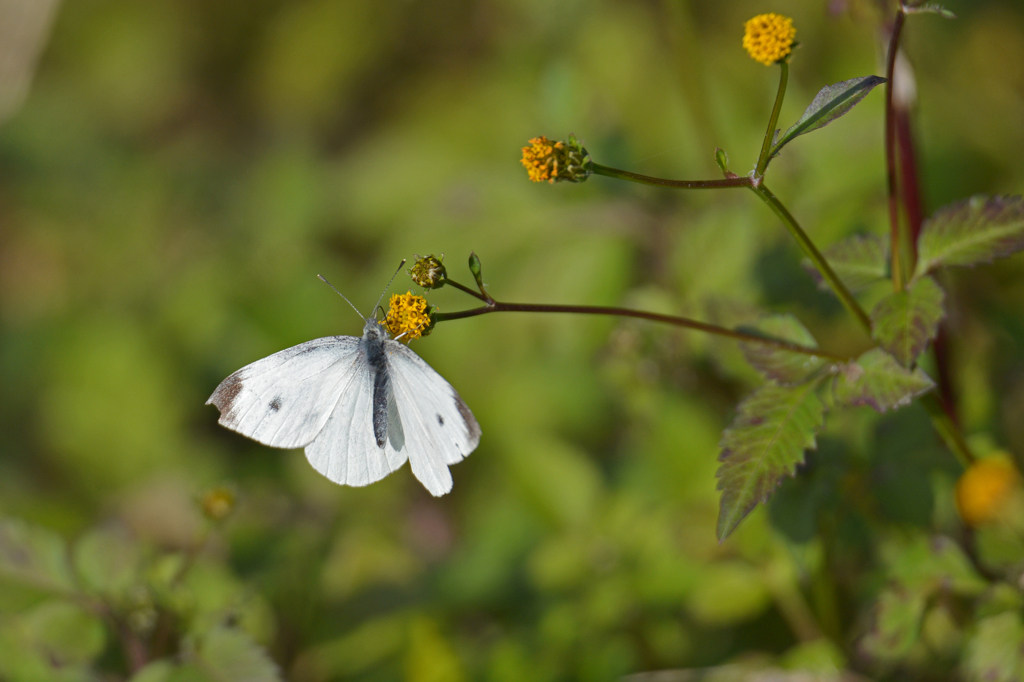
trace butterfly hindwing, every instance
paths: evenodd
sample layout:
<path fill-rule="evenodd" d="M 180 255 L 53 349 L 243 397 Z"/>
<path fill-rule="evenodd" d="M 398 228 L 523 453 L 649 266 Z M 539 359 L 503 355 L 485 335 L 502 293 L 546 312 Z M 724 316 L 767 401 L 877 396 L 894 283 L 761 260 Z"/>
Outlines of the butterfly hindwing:
<path fill-rule="evenodd" d="M 404 433 L 406 453 L 414 474 L 433 495 L 438 496 L 450 492 L 453 482 L 447 465 L 459 462 L 477 447 L 481 433 L 479 425 L 469 409 L 452 386 L 409 348 L 398 342 L 390 340 L 385 342 L 393 395 Z"/>
<path fill-rule="evenodd" d="M 324 427 L 342 395 L 350 392 L 358 363 L 360 338 L 348 336 L 335 336 L 312 340 L 281 351 L 244 367 L 225 379 L 217 388 L 206 403 L 216 405 L 221 413 L 219 424 L 269 446 L 287 448 L 303 447 L 312 442 Z"/>
<path fill-rule="evenodd" d="M 387 441 L 383 447 L 378 446 L 374 428 L 375 376 L 367 362 L 357 364 L 351 384 L 336 405 L 326 424 L 314 441 L 305 448 L 307 459 L 316 470 L 335 483 L 354 486 L 364 486 L 383 478 L 403 465 L 407 458 L 405 450 L 398 451 Z M 386 427 L 389 435 L 395 429 L 401 430 L 400 424 L 396 425 L 389 422 Z M 388 386 L 387 398 L 389 405 L 395 401 Z"/>

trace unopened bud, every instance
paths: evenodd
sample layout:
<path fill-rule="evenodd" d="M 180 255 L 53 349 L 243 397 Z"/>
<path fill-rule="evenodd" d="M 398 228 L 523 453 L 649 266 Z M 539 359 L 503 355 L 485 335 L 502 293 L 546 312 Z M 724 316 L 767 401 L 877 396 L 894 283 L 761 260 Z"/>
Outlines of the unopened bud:
<path fill-rule="evenodd" d="M 439 258 L 432 255 L 421 257 L 417 254 L 415 256 L 416 260 L 412 268 L 408 271 L 413 281 L 419 286 L 425 289 L 436 289 L 441 287 L 445 284 L 447 277 L 446 269 L 443 263 L 443 253 Z"/>

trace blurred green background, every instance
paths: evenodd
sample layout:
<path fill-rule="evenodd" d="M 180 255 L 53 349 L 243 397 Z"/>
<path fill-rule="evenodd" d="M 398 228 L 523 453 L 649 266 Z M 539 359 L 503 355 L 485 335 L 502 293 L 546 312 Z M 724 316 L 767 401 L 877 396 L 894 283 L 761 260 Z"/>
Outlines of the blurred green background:
<path fill-rule="evenodd" d="M 714 148 L 724 147 L 739 174 L 754 166 L 778 73 L 752 61 L 740 47 L 743 21 L 766 10 L 793 16 L 799 43 L 780 123 L 788 127 L 824 84 L 880 72 L 879 24 L 892 8 L 869 2 L 542 0 L 70 0 L 57 6 L 27 98 L 0 126 L 0 512 L 75 538 L 96 525 L 126 527 L 150 552 L 186 548 L 203 525 L 195 497 L 211 486 L 229 482 L 239 493 L 238 511 L 200 557 L 213 601 L 242 620 L 290 679 L 598 680 L 643 670 L 714 665 L 754 651 L 788 664 L 818 655 L 791 604 L 821 563 L 818 511 L 850 480 L 875 483 L 879 504 L 835 515 L 849 530 L 849 565 L 861 558 L 860 517 L 926 527 L 950 504 L 940 495 L 956 472 L 915 410 L 880 423 L 865 411 L 833 416 L 806 475 L 784 485 L 768 513 L 761 508 L 722 546 L 715 541 L 717 441 L 737 402 L 757 381 L 733 347 L 689 333 L 635 321 L 509 314 L 446 323 L 412 346 L 460 391 L 484 429 L 480 449 L 453 469 L 454 491 L 434 500 L 405 468 L 364 490 L 335 486 L 311 469 L 301 452 L 268 449 L 221 428 L 205 401 L 221 379 L 248 362 L 314 337 L 359 333 L 362 322 L 315 275 L 322 272 L 366 313 L 402 257 L 444 252 L 452 278 L 471 282 L 464 259 L 479 253 L 490 292 L 503 301 L 623 305 L 723 321 L 751 306 L 797 313 L 828 349 L 854 353 L 864 342 L 838 306 L 801 270 L 798 250 L 769 211 L 747 192 L 674 193 L 593 176 L 585 185 L 531 184 L 517 159 L 529 137 L 579 135 L 597 162 L 636 172 L 683 179 L 715 178 Z M 917 74 L 920 161 L 928 210 L 976 192 L 1020 193 L 1024 183 L 1024 12 L 1019 2 L 949 0 L 956 22 L 925 14 L 908 20 L 904 43 Z M 1024 262 L 1019 256 L 987 270 L 957 272 L 949 278 L 954 372 L 964 427 L 978 443 L 1000 442 L 1024 451 Z M 769 183 L 821 247 L 853 232 L 886 232 L 881 89 L 840 122 L 790 145 L 771 168 Z M 447 288 L 428 297 L 445 312 L 472 306 L 472 299 Z M 839 631 L 856 618 L 856 606 L 840 605 Z"/>

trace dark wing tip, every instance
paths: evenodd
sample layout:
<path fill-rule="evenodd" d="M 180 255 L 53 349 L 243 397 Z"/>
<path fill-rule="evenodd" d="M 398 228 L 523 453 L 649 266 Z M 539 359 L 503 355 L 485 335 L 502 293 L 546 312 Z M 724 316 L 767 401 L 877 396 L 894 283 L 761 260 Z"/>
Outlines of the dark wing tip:
<path fill-rule="evenodd" d="M 453 390 L 456 406 L 460 414 L 464 421 L 468 431 L 470 439 L 474 446 L 478 443 L 482 433 L 480 426 L 469 408 L 458 393 Z"/>
<path fill-rule="evenodd" d="M 237 398 L 243 387 L 243 380 L 238 371 L 224 380 L 217 388 L 205 404 L 214 404 L 223 415 L 230 411 L 236 398 Z"/>

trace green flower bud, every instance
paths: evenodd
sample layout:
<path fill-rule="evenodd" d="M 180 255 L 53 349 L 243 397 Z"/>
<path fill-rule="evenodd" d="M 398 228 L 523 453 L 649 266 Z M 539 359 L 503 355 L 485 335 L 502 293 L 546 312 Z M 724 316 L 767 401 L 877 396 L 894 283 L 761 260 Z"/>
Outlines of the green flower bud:
<path fill-rule="evenodd" d="M 442 262 L 443 260 L 443 253 L 439 258 L 432 255 L 425 257 L 420 257 L 417 253 L 415 256 L 416 260 L 413 266 L 408 272 L 414 282 L 419 286 L 425 289 L 434 289 L 441 288 L 445 284 L 447 277 L 446 269 Z"/>

